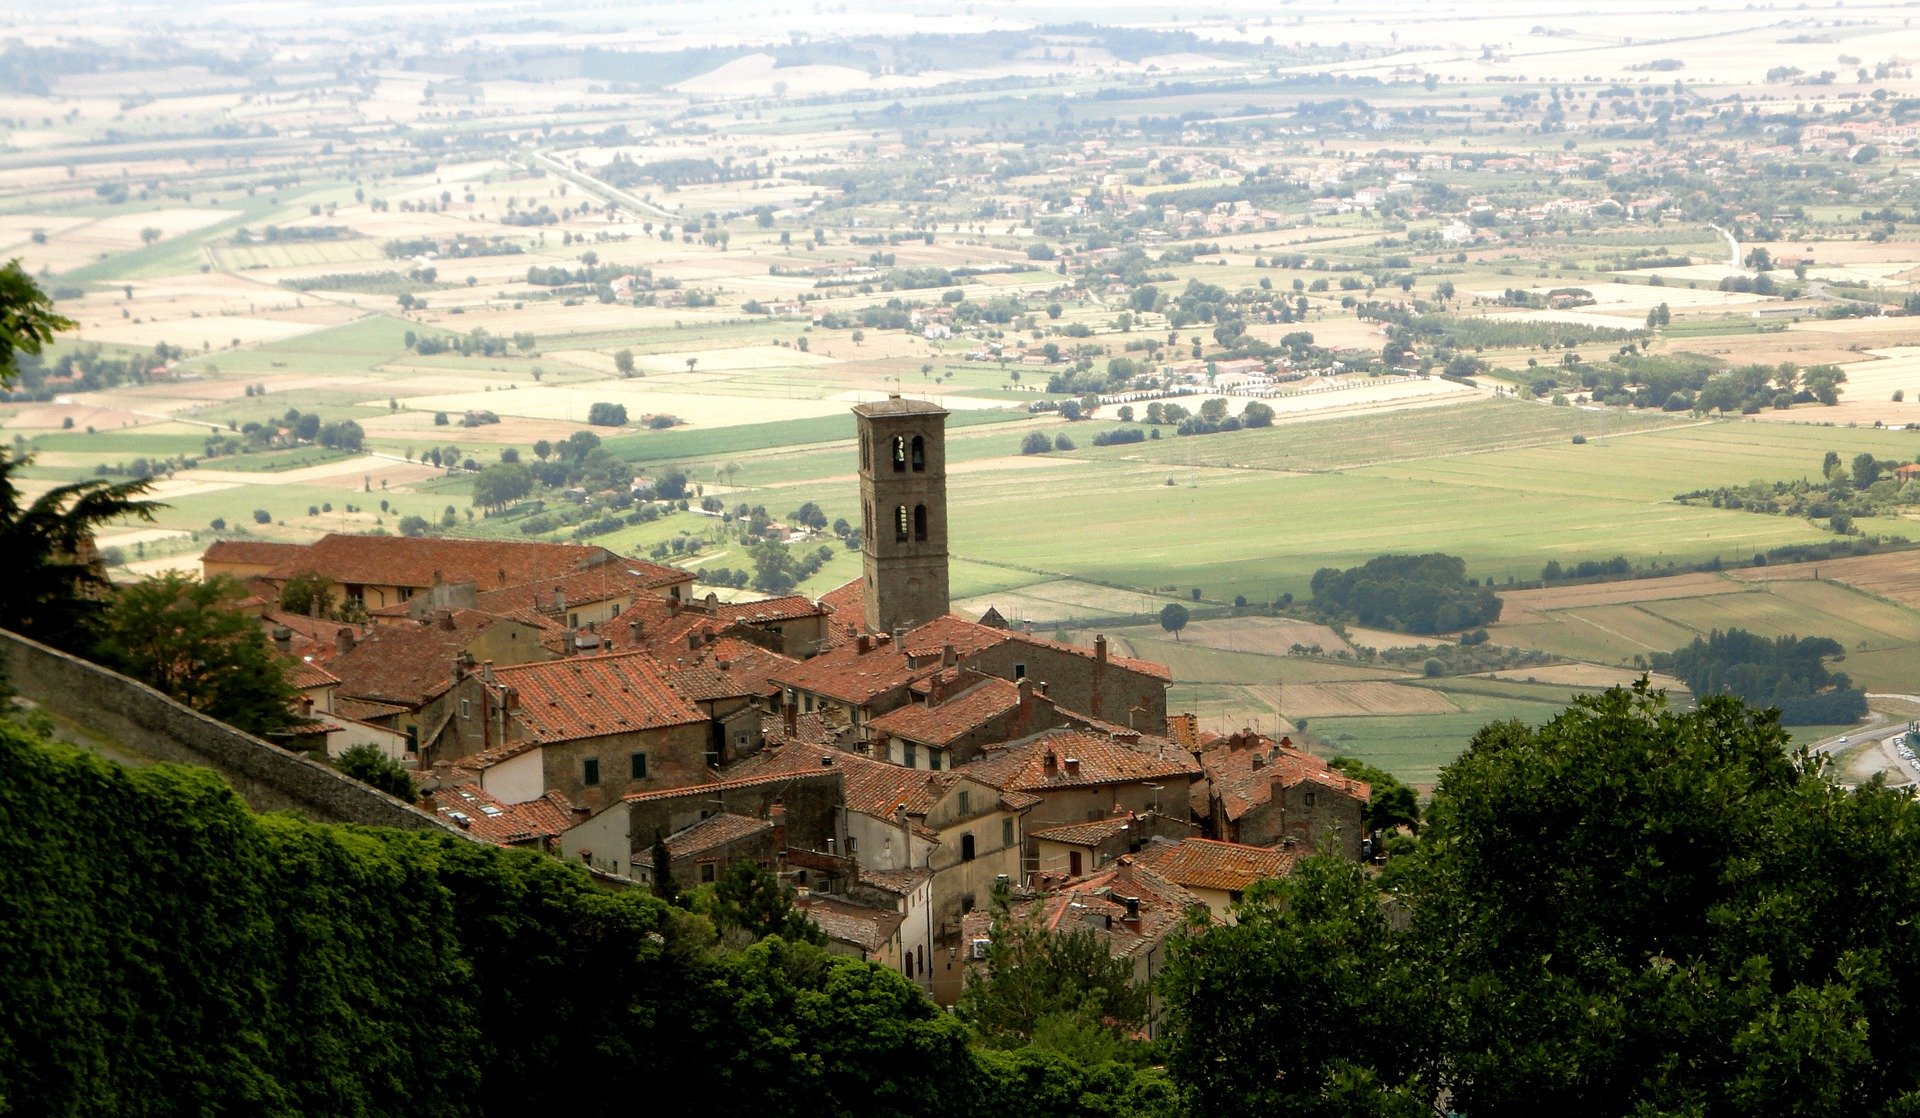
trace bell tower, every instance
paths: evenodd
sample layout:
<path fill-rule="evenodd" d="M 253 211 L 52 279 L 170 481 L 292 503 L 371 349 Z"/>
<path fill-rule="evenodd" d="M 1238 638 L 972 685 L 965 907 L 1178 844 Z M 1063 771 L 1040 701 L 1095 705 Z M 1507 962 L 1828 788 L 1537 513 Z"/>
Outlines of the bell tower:
<path fill-rule="evenodd" d="M 945 615 L 949 610 L 947 523 L 945 484 L 944 421 L 949 413 L 938 405 L 894 394 L 881 401 L 856 405 L 862 508 L 863 597 L 866 626 L 871 633 L 887 633 L 925 623 Z"/>

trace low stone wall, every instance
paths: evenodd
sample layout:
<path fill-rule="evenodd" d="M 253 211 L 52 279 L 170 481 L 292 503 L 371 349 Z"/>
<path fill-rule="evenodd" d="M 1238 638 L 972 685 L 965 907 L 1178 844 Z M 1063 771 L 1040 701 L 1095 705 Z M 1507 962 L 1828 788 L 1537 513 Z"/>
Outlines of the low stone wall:
<path fill-rule="evenodd" d="M 290 810 L 319 821 L 463 833 L 327 766 L 281 748 L 204 715 L 135 680 L 8 631 L 0 630 L 0 653 L 7 687 L 63 718 L 155 759 L 207 766 L 221 773 L 256 811 Z"/>

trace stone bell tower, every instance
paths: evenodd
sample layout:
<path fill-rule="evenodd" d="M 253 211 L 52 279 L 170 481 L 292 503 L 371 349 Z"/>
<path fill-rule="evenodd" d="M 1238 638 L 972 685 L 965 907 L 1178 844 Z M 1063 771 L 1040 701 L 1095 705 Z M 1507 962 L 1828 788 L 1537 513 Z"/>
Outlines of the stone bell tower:
<path fill-rule="evenodd" d="M 895 393 L 886 400 L 854 406 L 859 444 L 862 512 L 863 600 L 867 630 L 887 634 L 931 621 L 948 613 L 948 530 L 945 486 L 944 421 L 948 411 L 927 401 L 906 399 Z"/>

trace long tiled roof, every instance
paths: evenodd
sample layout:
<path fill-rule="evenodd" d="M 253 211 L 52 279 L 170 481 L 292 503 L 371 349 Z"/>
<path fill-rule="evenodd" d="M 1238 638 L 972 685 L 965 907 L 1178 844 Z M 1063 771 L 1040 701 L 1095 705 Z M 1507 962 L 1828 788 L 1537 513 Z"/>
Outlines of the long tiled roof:
<path fill-rule="evenodd" d="M 1031 837 L 1070 845 L 1087 846 L 1096 846 L 1128 831 L 1133 821 L 1127 816 L 1111 816 L 1098 820 L 1057 826 L 1031 832 Z"/>
<path fill-rule="evenodd" d="M 1188 838 L 1178 842 L 1154 842 L 1142 851 L 1138 859 L 1167 879 L 1183 887 L 1236 891 L 1243 891 L 1256 881 L 1281 877 L 1290 872 L 1297 858 L 1296 852 L 1200 838 Z"/>
<path fill-rule="evenodd" d="M 275 566 L 304 551 L 305 545 L 263 541 L 219 540 L 209 546 L 200 559 L 203 564 L 223 564 L 247 566 Z"/>
<path fill-rule="evenodd" d="M 1200 776 L 1201 769 L 1190 757 L 1158 737 L 1130 741 L 1119 734 L 1074 728 L 1049 730 L 1003 746 L 989 748 L 981 757 L 955 771 L 978 774 L 986 784 L 1039 794 L 1053 788 L 1093 786 Z M 1054 759 L 1050 770 L 1047 761 L 1049 755 Z"/>
<path fill-rule="evenodd" d="M 948 697 L 937 704 L 912 703 L 873 720 L 870 724 L 873 731 L 935 746 L 942 746 L 978 728 L 989 721 L 1019 707 L 1019 689 L 1016 684 L 994 677 L 985 677 L 963 692 Z"/>
<path fill-rule="evenodd" d="M 710 797 L 715 793 L 792 781 L 826 778 L 843 781 L 844 773 L 836 768 L 822 768 L 812 772 L 770 772 L 659 790 L 628 793 L 622 799 L 627 802 L 648 802 L 694 796 Z"/>
<path fill-rule="evenodd" d="M 1228 819 L 1237 821 L 1255 808 L 1270 802 L 1274 785 L 1285 788 L 1308 782 L 1365 804 L 1370 797 L 1370 786 L 1330 767 L 1325 761 L 1301 750 L 1244 731 L 1223 744 L 1200 753 L 1200 761 L 1211 786 L 1211 795 L 1218 800 Z M 1234 739 L 1252 745 L 1233 746 Z"/>
<path fill-rule="evenodd" d="M 341 694 L 411 707 L 420 706 L 453 686 L 452 665 L 461 652 L 484 632 L 500 624 L 519 624 L 476 611 L 462 610 L 440 614 L 425 623 L 409 622 L 375 627 L 348 652 L 331 657 L 326 667 L 342 680 Z M 530 633 L 526 643 L 531 646 L 537 643 Z"/>
<path fill-rule="evenodd" d="M 317 573 L 344 584 L 428 587 L 437 582 L 473 582 L 480 591 L 516 586 L 578 570 L 601 558 L 623 561 L 602 547 L 509 541 L 330 534 L 285 557 L 268 575 L 279 580 L 303 573 Z"/>
<path fill-rule="evenodd" d="M 773 824 L 768 820 L 724 812 L 709 817 L 668 837 L 663 841 L 672 857 L 688 857 L 772 830 Z"/>
<path fill-rule="evenodd" d="M 641 652 L 571 658 L 499 669 L 494 673 L 497 684 L 514 688 L 520 698 L 512 716 L 533 738 L 542 744 L 706 722 L 707 717 L 671 688 L 660 665 L 651 655 Z"/>
<path fill-rule="evenodd" d="M 829 938 L 857 945 L 870 954 L 881 950 L 897 933 L 905 919 L 903 914 L 893 911 L 869 908 L 816 896 L 809 898 L 799 906 L 801 912 L 821 929 Z"/>
<path fill-rule="evenodd" d="M 855 643 L 844 645 L 777 673 L 772 678 L 775 683 L 862 707 L 879 696 L 908 685 L 917 675 L 937 670 L 937 663 L 918 669 L 912 667 L 907 656 L 896 646 L 890 642 L 875 645 L 862 654 Z"/>
<path fill-rule="evenodd" d="M 822 616 L 826 612 L 820 604 L 798 595 L 748 602 L 722 603 L 716 605 L 713 616 L 721 621 L 738 621 L 755 624 Z"/>
<path fill-rule="evenodd" d="M 457 785 L 436 791 L 430 798 L 436 814 L 481 839 L 501 845 L 513 845 L 535 840 L 555 837 L 573 825 L 571 802 L 558 791 L 549 791 L 539 798 L 519 804 L 506 805 L 477 785 Z"/>
<path fill-rule="evenodd" d="M 719 639 L 695 652 L 676 657 L 666 663 L 669 681 L 676 690 L 691 701 L 711 701 L 725 698 L 770 696 L 780 690 L 770 677 L 798 664 L 792 659 L 742 640 L 728 637 Z"/>
<path fill-rule="evenodd" d="M 822 745 L 790 745 L 770 748 L 733 766 L 728 773 L 749 776 L 781 772 L 802 773 L 837 770 L 844 774 L 844 802 L 846 809 L 882 819 L 893 819 L 897 808 L 904 807 L 908 816 L 918 818 L 931 812 L 963 779 L 999 791 L 1000 806 L 1015 811 L 1033 804 L 1033 798 L 1007 792 L 963 770 L 930 771 L 911 768 Z"/>

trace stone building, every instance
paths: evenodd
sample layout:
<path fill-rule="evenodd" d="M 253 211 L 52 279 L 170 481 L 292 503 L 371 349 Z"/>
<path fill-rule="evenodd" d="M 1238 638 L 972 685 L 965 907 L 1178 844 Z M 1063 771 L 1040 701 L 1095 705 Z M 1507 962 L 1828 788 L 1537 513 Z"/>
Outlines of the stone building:
<path fill-rule="evenodd" d="M 866 629 L 873 634 L 900 632 L 948 614 L 948 528 L 945 488 L 944 409 L 927 401 L 907 399 L 895 394 L 883 401 L 855 405 L 862 509 L 863 599 Z"/>

